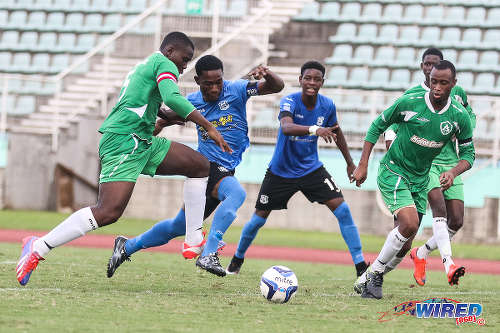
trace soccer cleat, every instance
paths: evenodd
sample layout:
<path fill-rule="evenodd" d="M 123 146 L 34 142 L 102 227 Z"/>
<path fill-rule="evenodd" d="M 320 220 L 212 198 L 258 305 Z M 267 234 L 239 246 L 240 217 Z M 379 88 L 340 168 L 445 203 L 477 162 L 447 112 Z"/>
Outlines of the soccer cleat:
<path fill-rule="evenodd" d="M 426 259 L 422 259 L 418 258 L 417 253 L 418 247 L 416 247 L 411 250 L 410 254 L 410 258 L 411 258 L 414 264 L 414 271 L 413 276 L 417 284 L 421 286 L 424 286 L 426 281 Z"/>
<path fill-rule="evenodd" d="M 450 266 L 447 276 L 448 278 L 448 283 L 451 285 L 449 286 L 458 285 L 459 279 L 460 277 L 464 276 L 465 272 L 465 267 L 463 266 L 458 267 L 454 264 Z"/>
<path fill-rule="evenodd" d="M 33 251 L 33 243 L 39 238 L 35 236 L 27 236 L 22 241 L 22 252 L 16 268 L 17 279 L 22 286 L 26 285 L 28 282 L 32 273 L 36 268 L 40 260 L 45 260 L 37 252 Z"/>
<path fill-rule="evenodd" d="M 226 273 L 231 275 L 238 274 L 244 261 L 244 258 L 239 258 L 235 256 L 234 255 L 231 261 L 226 270 Z"/>
<path fill-rule="evenodd" d="M 366 283 L 366 269 L 365 272 L 359 276 L 355 282 L 353 287 L 355 292 L 358 294 L 362 294 L 364 288 Z"/>
<path fill-rule="evenodd" d="M 209 255 L 205 256 L 199 256 L 196 262 L 196 266 L 197 266 L 209 272 L 218 276 L 223 277 L 227 274 L 226 273 L 225 269 L 221 266 L 217 253 L 210 253 Z"/>
<path fill-rule="evenodd" d="M 194 259 L 200 255 L 203 251 L 206 241 L 205 237 L 206 233 L 204 230 L 202 233 L 203 239 L 200 244 L 192 246 L 185 242 L 183 242 L 182 250 L 182 254 L 185 259 Z"/>
<path fill-rule="evenodd" d="M 107 278 L 111 278 L 118 267 L 125 261 L 130 261 L 130 256 L 126 254 L 125 248 L 125 244 L 128 239 L 122 236 L 118 236 L 115 240 L 114 246 L 113 253 L 108 262 L 107 271 Z"/>
<path fill-rule="evenodd" d="M 383 280 L 383 273 L 381 272 L 372 271 L 371 268 L 366 271 L 366 282 L 363 289 L 361 297 L 366 298 L 370 298 L 381 299 L 383 296 L 382 290 Z"/>

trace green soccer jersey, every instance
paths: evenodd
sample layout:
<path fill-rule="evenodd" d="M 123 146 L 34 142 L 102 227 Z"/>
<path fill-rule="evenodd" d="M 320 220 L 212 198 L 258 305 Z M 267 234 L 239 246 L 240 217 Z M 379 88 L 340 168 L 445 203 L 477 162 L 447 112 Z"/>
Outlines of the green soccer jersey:
<path fill-rule="evenodd" d="M 456 140 L 451 140 L 445 145 L 438 156 L 434 159 L 433 164 L 448 166 L 455 166 L 459 159 L 457 152 L 457 144 Z M 450 97 L 451 97 L 464 106 L 470 118 L 473 130 L 475 127 L 476 121 L 476 117 L 471 107 L 468 103 L 467 95 L 462 87 L 456 85 L 451 89 Z M 426 86 L 424 82 L 419 85 L 413 87 L 407 90 L 404 94 L 410 94 L 417 93 L 426 92 L 430 91 L 430 88 Z M 391 125 L 390 129 L 397 133 L 397 124 L 393 124 L 395 125 Z"/>
<path fill-rule="evenodd" d="M 397 136 L 390 148 L 381 161 L 392 171 L 404 177 L 410 185 L 410 192 L 424 191 L 428 181 L 428 175 L 432 162 L 446 144 L 454 137 L 458 138 L 460 159 L 468 161 L 471 167 L 474 161 L 475 153 L 472 138 L 472 128 L 470 119 L 462 105 L 454 99 L 449 98 L 446 106 L 441 111 L 435 111 L 431 103 L 428 91 L 401 96 L 396 102 L 377 117 L 371 125 L 367 133 L 365 140 L 372 143 L 376 142 L 381 134 L 392 124 L 399 124 Z"/>
<path fill-rule="evenodd" d="M 149 141 L 151 139 L 155 124 L 159 107 L 163 102 L 184 119 L 196 108 L 180 94 L 177 84 L 179 73 L 175 64 L 166 57 L 159 51 L 157 51 L 135 66 L 128 74 L 119 95 L 118 101 L 104 122 L 99 130 L 101 133 L 108 132 L 120 134 L 134 134 L 141 138 Z"/>

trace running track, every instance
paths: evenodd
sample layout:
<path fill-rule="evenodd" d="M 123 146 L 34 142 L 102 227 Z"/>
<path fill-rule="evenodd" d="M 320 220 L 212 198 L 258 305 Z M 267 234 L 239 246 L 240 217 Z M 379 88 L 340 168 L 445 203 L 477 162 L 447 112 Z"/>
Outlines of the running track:
<path fill-rule="evenodd" d="M 247 250 L 246 258 L 253 258 L 298 261 L 324 263 L 331 264 L 352 265 L 350 254 L 346 251 L 323 250 L 317 249 L 263 246 L 253 245 Z M 457 264 L 465 266 L 468 272 L 500 275 L 500 261 L 496 261 L 472 259 L 456 259 Z M 107 235 L 94 235 L 90 234 L 71 242 L 66 246 L 98 248 L 108 248 L 111 254 L 115 236 Z M 32 235 L 40 236 L 46 233 L 42 231 L 12 230 L 4 230 L 0 229 L 0 242 L 20 243 L 21 239 L 27 236 Z M 182 241 L 175 239 L 163 246 L 145 250 L 148 251 L 157 252 L 180 253 Z M 427 262 L 427 269 L 442 271 L 443 267 L 440 258 L 434 257 L 430 257 Z M 236 249 L 236 244 L 228 244 L 221 253 L 221 256 L 232 256 Z M 407 255 L 399 267 L 413 269 L 413 264 Z M 373 262 L 377 255 L 374 253 L 364 253 L 365 260 Z"/>

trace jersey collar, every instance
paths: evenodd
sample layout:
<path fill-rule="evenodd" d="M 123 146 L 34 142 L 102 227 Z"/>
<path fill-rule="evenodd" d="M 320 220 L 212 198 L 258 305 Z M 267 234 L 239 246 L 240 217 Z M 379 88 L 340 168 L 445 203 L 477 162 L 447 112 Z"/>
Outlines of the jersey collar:
<path fill-rule="evenodd" d="M 439 114 L 442 114 L 448 110 L 451 104 L 451 98 L 449 97 L 446 105 L 438 112 L 434 109 L 430 100 L 430 92 L 426 92 L 424 96 L 425 101 L 427 106 L 430 110 L 431 112 Z"/>
<path fill-rule="evenodd" d="M 430 90 L 430 88 L 424 83 L 426 82 L 422 82 L 421 85 L 421 86 L 424 90 L 429 92 Z"/>

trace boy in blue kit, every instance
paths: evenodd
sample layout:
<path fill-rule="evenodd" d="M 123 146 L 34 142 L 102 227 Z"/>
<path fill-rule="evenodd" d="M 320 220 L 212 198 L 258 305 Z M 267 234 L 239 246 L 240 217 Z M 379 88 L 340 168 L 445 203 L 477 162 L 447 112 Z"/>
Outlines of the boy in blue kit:
<path fill-rule="evenodd" d="M 236 166 L 241 162 L 242 154 L 249 145 L 248 126 L 246 115 L 246 102 L 251 96 L 275 93 L 283 89 L 284 83 L 278 76 L 265 67 L 259 66 L 248 74 L 258 80 L 265 78 L 263 82 L 250 82 L 246 80 L 227 81 L 223 79 L 223 64 L 216 56 L 208 55 L 199 59 L 195 66 L 196 72 L 195 80 L 201 89 L 187 96 L 188 100 L 216 127 L 233 151 L 231 154 L 221 152 L 219 147 L 208 136 L 204 128 L 198 127 L 198 151 L 210 161 L 210 170 L 207 187 L 204 220 L 216 209 L 208 237 L 201 247 L 183 247 L 183 256 L 188 259 L 193 259 L 199 256 L 196 262 L 197 266 L 219 276 L 226 276 L 226 271 L 220 264 L 217 252 L 225 232 L 236 217 L 236 212 L 243 203 L 246 196 L 244 189 L 234 176 Z M 134 253 L 139 250 L 165 244 L 173 238 L 184 235 L 186 231 L 185 212 L 182 208 L 175 218 L 159 222 L 146 232 L 132 239 L 120 236 L 116 238 L 113 253 L 108 264 L 107 276 L 111 277 L 117 268 Z M 155 133 L 165 126 L 182 121 L 179 117 L 173 116 L 171 120 L 158 120 Z"/>
<path fill-rule="evenodd" d="M 338 219 L 342 235 L 350 251 L 358 276 L 362 274 L 367 268 L 362 252 L 359 234 L 356 226 L 353 221 L 350 210 L 340 190 L 336 185 L 328 172 L 318 158 L 317 140 L 319 136 L 329 143 L 335 142 L 342 153 L 347 164 L 347 174 L 350 179 L 356 167 L 352 160 L 346 141 L 337 121 L 335 104 L 331 99 L 318 93 L 324 82 L 325 69 L 319 62 L 309 61 L 302 66 L 299 81 L 303 91 L 281 98 L 279 118 L 281 124 L 275 150 L 261 187 L 256 204 L 256 210 L 251 219 L 243 228 L 238 247 L 227 269 L 228 274 L 238 274 L 244 260 L 245 253 L 259 230 L 265 223 L 272 210 L 286 209 L 288 201 L 297 191 L 301 191 L 311 202 L 318 202 L 327 206 Z"/>

